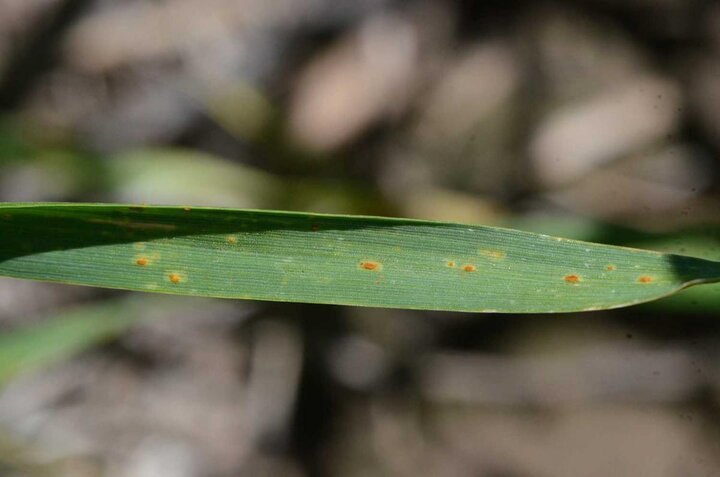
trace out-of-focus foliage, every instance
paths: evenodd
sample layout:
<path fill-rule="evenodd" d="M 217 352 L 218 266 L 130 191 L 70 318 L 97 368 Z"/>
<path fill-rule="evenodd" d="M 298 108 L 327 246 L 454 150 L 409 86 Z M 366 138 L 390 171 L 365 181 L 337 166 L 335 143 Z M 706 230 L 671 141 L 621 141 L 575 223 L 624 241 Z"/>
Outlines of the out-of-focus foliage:
<path fill-rule="evenodd" d="M 182 306 L 188 306 L 181 301 L 174 303 L 156 298 L 143 297 L 131 300 L 108 300 L 96 305 L 83 305 L 57 314 L 51 319 L 38 324 L 27 326 L 0 336 L 0 385 L 7 383 L 16 376 L 23 375 L 51 365 L 70 356 L 102 343 L 116 338 L 141 319 L 159 313 L 169 315 Z M 149 308 L 153 313 L 148 313 Z"/>

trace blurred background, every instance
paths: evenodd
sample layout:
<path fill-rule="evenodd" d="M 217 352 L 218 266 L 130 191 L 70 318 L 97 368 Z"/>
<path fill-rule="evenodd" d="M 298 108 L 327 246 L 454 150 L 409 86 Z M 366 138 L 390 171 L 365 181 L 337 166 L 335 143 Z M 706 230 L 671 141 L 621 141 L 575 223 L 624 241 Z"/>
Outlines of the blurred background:
<path fill-rule="evenodd" d="M 82 201 L 246 207 L 410 217 L 505 226 L 582 239 L 720 259 L 720 3 L 709 0 L 0 0 L 0 201 Z M 146 477 L 314 476 L 718 476 L 720 469 L 720 285 L 693 289 L 653 304 L 615 311 L 560 315 L 479 315 L 179 298 L 0 279 L 0 476 Z"/>

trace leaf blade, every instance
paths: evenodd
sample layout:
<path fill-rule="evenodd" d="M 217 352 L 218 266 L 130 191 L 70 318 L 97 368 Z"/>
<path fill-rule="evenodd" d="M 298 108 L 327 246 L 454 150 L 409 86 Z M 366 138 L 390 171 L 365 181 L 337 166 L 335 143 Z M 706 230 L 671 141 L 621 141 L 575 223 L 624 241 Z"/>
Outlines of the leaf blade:
<path fill-rule="evenodd" d="M 720 263 L 682 256 L 582 242 L 493 227 L 386 218 L 235 209 L 131 206 L 98 204 L 2 204 L 0 208 L 0 275 L 86 285 L 196 296 L 473 312 L 542 313 L 595 310 L 631 305 L 666 296 L 692 284 L 717 281 L 720 276 Z"/>

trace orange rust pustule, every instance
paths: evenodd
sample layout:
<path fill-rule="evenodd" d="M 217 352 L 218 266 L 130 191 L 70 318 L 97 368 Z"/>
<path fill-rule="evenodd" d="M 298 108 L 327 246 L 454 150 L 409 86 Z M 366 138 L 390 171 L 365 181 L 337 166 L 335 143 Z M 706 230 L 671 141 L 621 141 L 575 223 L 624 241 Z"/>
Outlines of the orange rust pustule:
<path fill-rule="evenodd" d="M 642 276 L 638 278 L 638 282 L 645 284 L 651 283 L 653 280 L 653 278 L 649 276 Z"/>
<path fill-rule="evenodd" d="M 467 264 L 462 267 L 465 272 L 475 272 L 477 269 L 477 267 L 473 265 L 469 264 Z"/>
<path fill-rule="evenodd" d="M 572 274 L 564 277 L 564 280 L 569 283 L 578 283 L 582 280 L 581 279 L 578 275 Z"/>
<path fill-rule="evenodd" d="M 361 268 L 366 270 L 373 271 L 377 270 L 380 268 L 380 264 L 376 262 L 370 261 L 363 261 L 359 263 Z"/>
<path fill-rule="evenodd" d="M 138 258 L 135 263 L 140 266 L 145 266 L 149 264 L 149 260 L 147 258 L 141 257 L 142 258 Z"/>
<path fill-rule="evenodd" d="M 181 282 L 182 281 L 182 277 L 180 275 L 172 273 L 174 274 L 168 274 L 168 278 L 172 283 L 177 284 Z"/>
<path fill-rule="evenodd" d="M 611 271 L 612 271 L 616 270 L 616 266 L 614 265 L 607 265 L 606 270 Z"/>

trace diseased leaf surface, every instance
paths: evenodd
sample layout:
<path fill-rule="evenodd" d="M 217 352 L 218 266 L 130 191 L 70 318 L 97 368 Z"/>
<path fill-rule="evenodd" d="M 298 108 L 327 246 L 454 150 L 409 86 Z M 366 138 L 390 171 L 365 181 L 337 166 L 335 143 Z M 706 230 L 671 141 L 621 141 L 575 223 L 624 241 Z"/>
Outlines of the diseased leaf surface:
<path fill-rule="evenodd" d="M 521 313 L 581 311 L 620 307 L 660 298 L 692 284 L 719 281 L 720 263 L 688 257 L 569 240 L 525 232 L 482 226 L 371 217 L 327 215 L 253 210 L 89 204 L 4 204 L 0 206 L 0 275 L 94 286 L 198 296 L 438 310 Z"/>

